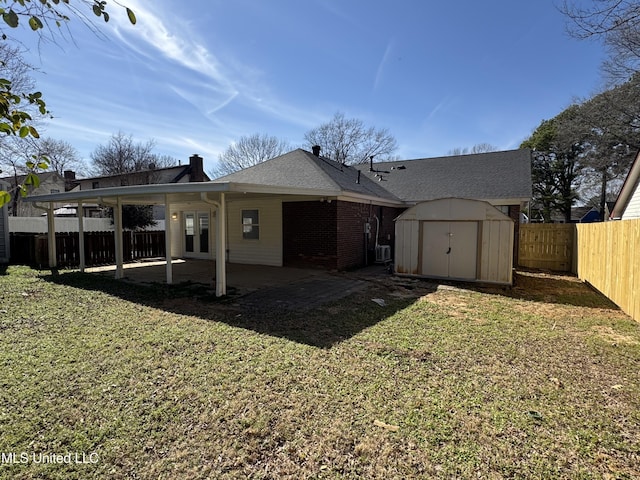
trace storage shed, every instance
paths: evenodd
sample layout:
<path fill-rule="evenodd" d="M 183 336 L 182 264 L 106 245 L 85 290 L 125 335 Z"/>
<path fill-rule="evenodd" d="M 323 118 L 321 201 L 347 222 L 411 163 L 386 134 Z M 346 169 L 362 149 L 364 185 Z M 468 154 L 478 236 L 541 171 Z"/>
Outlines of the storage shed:
<path fill-rule="evenodd" d="M 395 219 L 395 233 L 396 239 L 394 261 L 395 273 L 403 275 L 512 285 L 514 237 L 514 223 L 512 219 L 487 202 L 457 198 L 448 198 L 422 202 L 412 207 Z"/>
<path fill-rule="evenodd" d="M 6 204 L 0 208 L 0 263 L 8 263 L 10 259 L 10 242 L 8 220 L 8 204 Z M 0 190 L 9 190 L 9 185 L 4 182 L 0 181 Z"/>

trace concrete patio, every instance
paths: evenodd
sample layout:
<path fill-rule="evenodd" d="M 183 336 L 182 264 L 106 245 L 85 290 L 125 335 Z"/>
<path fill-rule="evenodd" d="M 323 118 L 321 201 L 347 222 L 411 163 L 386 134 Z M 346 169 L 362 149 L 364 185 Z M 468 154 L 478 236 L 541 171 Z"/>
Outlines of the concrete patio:
<path fill-rule="evenodd" d="M 328 274 L 328 272 L 322 270 L 237 264 L 227 263 L 227 284 L 245 293 L 269 286 L 285 284 Z M 204 284 L 213 288 L 216 269 L 216 262 L 212 260 L 186 259 L 172 259 L 173 284 L 188 282 Z M 124 264 L 124 275 L 123 279 L 137 283 L 166 283 L 165 261 L 155 259 L 147 261 L 143 260 L 135 262 Z M 84 269 L 88 273 L 94 273 L 115 272 L 115 265 L 92 267 Z"/>
<path fill-rule="evenodd" d="M 247 306 L 272 308 L 276 307 L 297 310 L 309 308 L 342 298 L 368 286 L 367 277 L 385 274 L 384 266 L 377 265 L 349 273 L 311 269 L 238 264 L 227 263 L 227 284 L 235 297 L 242 297 L 242 303 Z M 188 282 L 205 285 L 214 291 L 215 261 L 191 259 L 174 259 L 172 263 L 174 284 Z M 123 280 L 143 284 L 162 284 L 166 282 L 165 261 L 155 260 L 137 262 L 125 264 Z M 86 268 L 86 273 L 95 273 L 112 276 L 115 272 L 115 265 Z"/>

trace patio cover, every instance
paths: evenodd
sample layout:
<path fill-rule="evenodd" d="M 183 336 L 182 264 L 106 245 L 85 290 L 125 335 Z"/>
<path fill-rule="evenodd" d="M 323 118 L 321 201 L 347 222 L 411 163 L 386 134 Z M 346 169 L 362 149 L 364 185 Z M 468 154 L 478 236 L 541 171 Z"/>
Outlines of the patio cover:
<path fill-rule="evenodd" d="M 55 203 L 76 204 L 81 212 L 83 203 L 96 203 L 114 208 L 115 247 L 116 267 L 115 278 L 123 278 L 122 211 L 122 205 L 165 205 L 165 218 L 170 217 L 170 205 L 178 203 L 205 203 L 213 206 L 217 209 L 215 234 L 216 248 L 216 258 L 224 260 L 226 249 L 226 202 L 235 198 L 245 198 L 276 195 L 288 195 L 324 197 L 380 203 L 381 199 L 377 197 L 334 189 L 302 188 L 231 182 L 195 182 L 189 183 L 154 184 L 104 188 L 34 196 L 26 198 L 47 212 L 49 265 L 52 269 L 56 267 L 55 223 Z M 172 283 L 171 242 L 171 222 L 165 222 L 166 259 L 166 283 Z M 226 295 L 226 265 L 224 261 L 216 261 L 216 296 Z M 84 271 L 83 217 L 79 216 L 80 252 L 80 270 Z"/>

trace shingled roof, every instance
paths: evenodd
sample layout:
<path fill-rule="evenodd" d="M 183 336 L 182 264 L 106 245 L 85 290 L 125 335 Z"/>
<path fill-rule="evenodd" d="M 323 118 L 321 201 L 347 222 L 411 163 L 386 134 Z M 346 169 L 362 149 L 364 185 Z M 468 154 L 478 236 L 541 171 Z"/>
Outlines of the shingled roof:
<path fill-rule="evenodd" d="M 334 190 L 338 192 L 347 192 L 375 197 L 396 202 L 401 201 L 377 182 L 358 172 L 357 168 L 339 163 L 322 156 L 317 156 L 312 153 L 302 149 L 297 149 L 256 165 L 216 179 L 212 182 L 231 182 L 257 184 L 284 187 L 293 187 L 315 189 Z"/>
<path fill-rule="evenodd" d="M 489 201 L 495 203 L 503 201 L 507 204 L 529 200 L 532 194 L 531 179 L 531 166 L 530 149 L 516 150 L 389 162 L 374 162 L 372 171 L 369 164 L 357 165 L 363 174 L 372 179 L 399 198 L 406 202 L 413 203 L 441 198 L 450 198 L 455 197 Z"/>

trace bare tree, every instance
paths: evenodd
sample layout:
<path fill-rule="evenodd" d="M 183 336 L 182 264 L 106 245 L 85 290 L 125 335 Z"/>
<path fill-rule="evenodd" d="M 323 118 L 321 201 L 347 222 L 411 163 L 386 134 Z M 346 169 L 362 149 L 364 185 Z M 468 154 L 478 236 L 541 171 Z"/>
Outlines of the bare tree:
<path fill-rule="evenodd" d="M 603 69 L 615 83 L 626 80 L 635 72 L 640 71 L 640 3 L 635 0 L 593 0 L 591 7 L 585 7 L 575 1 L 565 0 L 560 9 L 569 19 L 569 33 L 573 36 L 580 39 L 596 38 L 602 40 L 609 53 L 608 59 L 604 62 Z"/>
<path fill-rule="evenodd" d="M 498 148 L 488 143 L 479 143 L 470 148 L 466 147 L 462 148 L 461 147 L 457 147 L 448 151 L 447 155 L 452 156 L 483 153 L 493 152 L 498 150 Z"/>
<path fill-rule="evenodd" d="M 143 170 L 149 169 L 149 165 L 154 165 L 157 169 L 168 165 L 156 162 L 162 161 L 167 158 L 156 155 L 152 151 L 155 146 L 155 141 L 150 140 L 145 143 L 135 143 L 131 135 L 127 135 L 122 132 L 118 132 L 111 137 L 106 145 L 99 145 L 91 155 L 93 166 L 93 172 L 97 175 L 113 175 L 137 172 Z"/>
<path fill-rule="evenodd" d="M 63 176 L 65 170 L 71 170 L 77 173 L 83 174 L 86 169 L 85 162 L 81 160 L 78 152 L 75 147 L 68 142 L 63 140 L 59 140 L 48 137 L 40 140 L 31 140 L 34 144 L 34 146 L 37 151 L 36 155 L 45 157 L 49 159 L 49 170 L 54 171 Z"/>
<path fill-rule="evenodd" d="M 255 165 L 283 154 L 292 149 L 289 143 L 276 137 L 263 134 L 252 134 L 254 135 L 240 137 L 238 141 L 231 144 L 218 158 L 218 166 L 211 170 L 209 173 L 212 178 L 217 178 Z"/>
<path fill-rule="evenodd" d="M 309 148 L 316 145 L 320 146 L 323 155 L 338 162 L 346 164 L 366 163 L 372 156 L 376 156 L 380 160 L 388 160 L 397 149 L 397 142 L 387 129 L 377 129 L 373 127 L 366 127 L 362 120 L 346 118 L 343 113 L 337 112 L 331 121 L 309 131 L 304 136 L 305 141 Z"/>
<path fill-rule="evenodd" d="M 5 130 L 0 135 L 0 173 L 4 176 L 10 176 L 11 187 L 8 192 L 0 192 L 0 206 L 5 203 L 11 202 L 13 215 L 17 214 L 18 198 L 29 191 L 25 183 L 32 184 L 39 182 L 35 172 L 48 165 L 41 164 L 33 147 L 36 138 L 32 136 L 23 138 L 19 135 L 4 134 Z M 22 98 L 35 88 L 35 83 L 30 73 L 35 69 L 22 58 L 23 50 L 0 41 L 0 78 L 10 83 L 12 95 Z M 32 126 L 41 121 L 42 116 L 34 104 L 28 103 L 23 108 L 22 112 L 27 115 Z M 15 98 L 5 104 L 7 108 L 16 102 Z M 35 165 L 30 169 L 28 165 Z M 3 102 L 6 98 L 0 97 Z M 22 178 L 22 184 L 18 180 Z"/>

